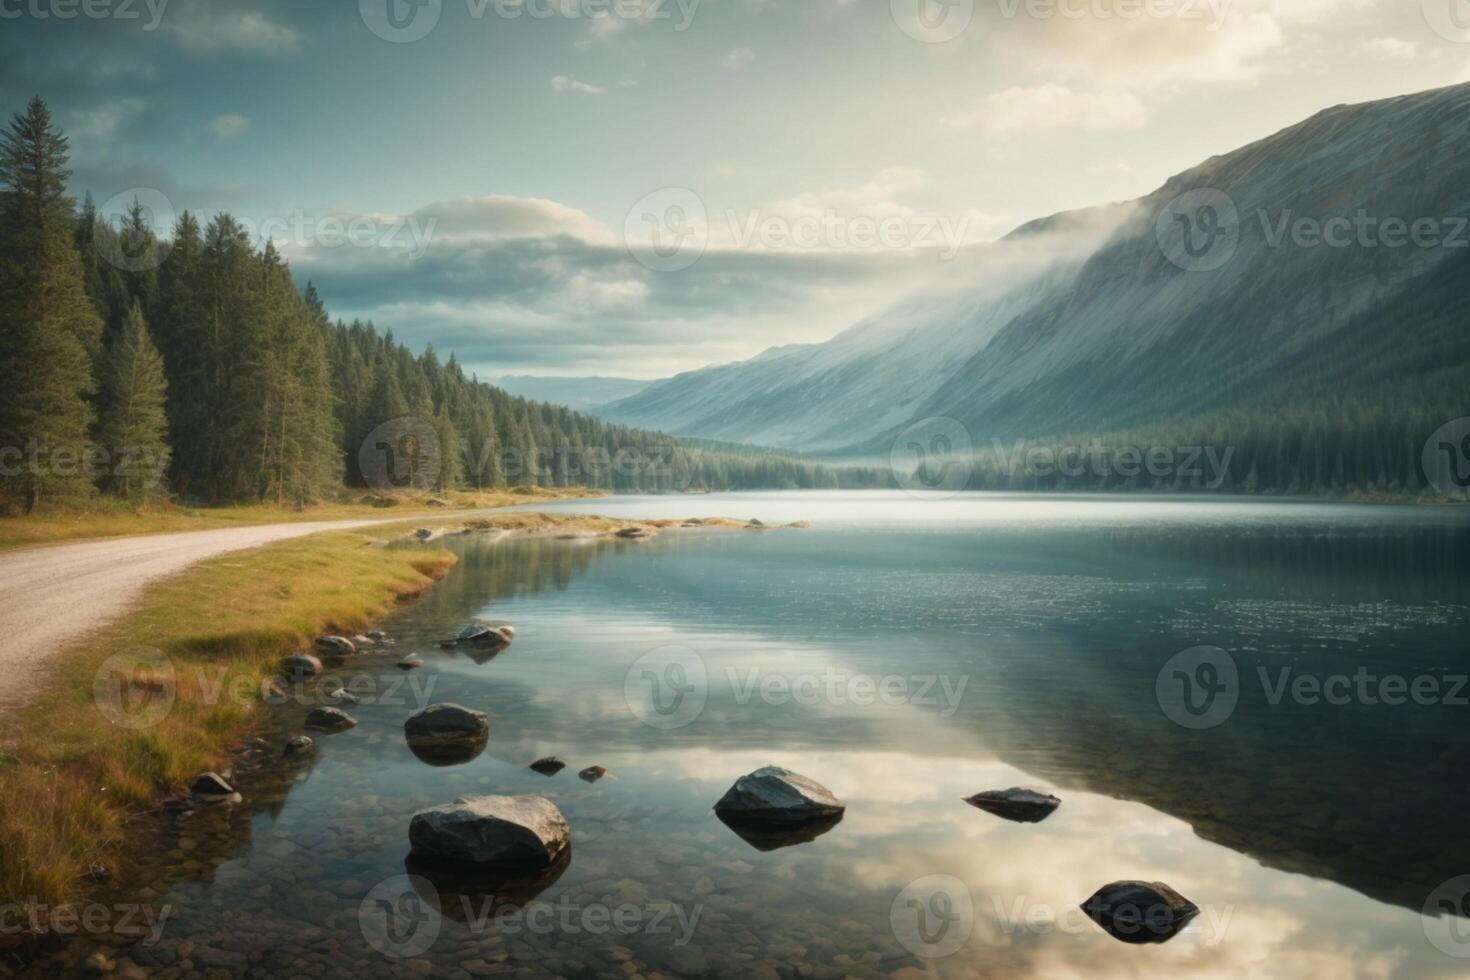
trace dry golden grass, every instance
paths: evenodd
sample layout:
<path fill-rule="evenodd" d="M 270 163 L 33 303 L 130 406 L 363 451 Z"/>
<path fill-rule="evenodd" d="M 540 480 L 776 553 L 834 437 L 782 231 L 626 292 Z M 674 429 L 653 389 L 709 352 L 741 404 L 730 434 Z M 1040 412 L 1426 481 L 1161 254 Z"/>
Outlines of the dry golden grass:
<path fill-rule="evenodd" d="M 4 724 L 0 753 L 0 903 L 28 901 L 51 904 L 73 900 L 86 890 L 83 876 L 92 862 L 116 864 L 126 820 L 224 759 L 246 729 L 264 683 L 282 655 L 304 647 L 321 631 L 359 631 L 402 600 L 426 589 L 453 564 L 453 555 L 441 549 L 368 547 L 369 537 L 355 532 L 333 532 L 216 558 L 150 588 L 133 612 L 58 658 L 63 667 L 40 697 Z M 147 664 L 132 672 L 125 696 L 142 697 L 168 687 L 170 673 L 176 699 L 166 717 L 149 727 L 116 726 L 93 698 L 98 669 L 113 654 L 134 648 L 155 648 L 167 656 L 168 670 Z M 237 686 L 253 697 L 220 697 Z"/>
<path fill-rule="evenodd" d="M 188 508 L 164 503 L 135 508 L 102 499 L 87 507 L 20 517 L 0 517 L 0 550 L 95 538 L 200 530 L 273 523 L 385 517 L 432 517 L 438 512 L 498 507 L 560 499 L 577 499 L 601 495 L 588 490 L 520 487 L 500 491 L 476 492 L 360 494 L 335 502 L 322 502 L 303 508 L 281 508 L 259 505 L 212 508 Z"/>

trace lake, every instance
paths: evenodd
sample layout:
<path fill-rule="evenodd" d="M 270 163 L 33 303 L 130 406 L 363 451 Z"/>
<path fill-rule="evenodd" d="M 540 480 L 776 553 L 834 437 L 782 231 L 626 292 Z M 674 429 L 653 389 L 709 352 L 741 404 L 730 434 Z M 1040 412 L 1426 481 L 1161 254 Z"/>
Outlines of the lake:
<path fill-rule="evenodd" d="M 813 492 L 601 499 L 533 508 L 634 518 L 721 516 L 814 524 L 810 529 L 668 530 L 647 541 L 450 537 L 461 562 L 443 583 L 381 624 L 397 644 L 332 668 L 374 693 L 350 710 L 360 724 L 341 735 L 320 735 L 310 757 L 281 759 L 309 704 L 270 708 L 259 748 L 235 770 L 245 802 L 167 817 L 139 843 L 153 880 L 137 899 L 168 910 L 161 975 L 183 954 L 197 970 L 261 976 L 1200 977 L 1465 977 L 1470 967 L 1470 832 L 1466 832 L 1470 589 L 1470 510 L 1253 500 Z M 494 883 L 406 864 L 408 820 L 419 809 L 480 793 L 543 793 L 558 803 L 574 830 L 570 861 L 544 875 Z M 816 779 L 847 803 L 844 819 L 807 839 L 748 839 L 720 822 L 710 809 L 737 777 L 772 763 Z M 1183 930 L 1157 943 L 1120 942 L 1078 909 L 1103 884 L 1130 879 L 1167 883 L 1201 909 Z M 484 753 L 460 765 L 427 765 L 405 747 L 402 722 L 414 709 L 444 700 L 489 712 L 493 729 Z M 1020 786 L 1054 793 L 1063 803 L 1041 823 L 1014 823 L 966 804 L 963 796 Z M 474 619 L 515 624 L 515 644 L 493 656 L 439 649 L 435 641 Z M 568 763 L 552 778 L 526 768 L 548 754 Z M 412 651 L 426 666 L 405 675 L 393 663 Z M 587 783 L 576 772 L 596 764 L 609 775 Z"/>

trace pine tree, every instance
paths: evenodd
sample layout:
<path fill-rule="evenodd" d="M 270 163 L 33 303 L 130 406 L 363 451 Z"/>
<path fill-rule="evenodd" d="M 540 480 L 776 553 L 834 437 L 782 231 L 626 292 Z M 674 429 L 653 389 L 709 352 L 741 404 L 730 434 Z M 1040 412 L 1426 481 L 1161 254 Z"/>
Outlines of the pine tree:
<path fill-rule="evenodd" d="M 156 494 L 161 490 L 170 459 L 166 410 L 166 384 L 164 362 L 149 333 L 140 304 L 134 303 L 107 352 L 102 382 L 102 412 L 98 438 L 106 467 L 102 476 L 102 487 L 122 499 L 138 502 Z"/>
<path fill-rule="evenodd" d="M 68 176 L 66 139 L 53 126 L 46 104 L 37 96 L 0 139 L 0 181 L 8 190 L 0 207 L 0 383 L 0 480 L 7 496 L 32 511 L 51 498 L 79 497 L 92 491 L 89 467 L 93 450 L 88 436 L 95 416 L 87 397 L 94 391 L 92 356 L 99 350 L 101 323 L 88 297 L 81 263 L 73 239 L 73 202 L 64 194 Z"/>

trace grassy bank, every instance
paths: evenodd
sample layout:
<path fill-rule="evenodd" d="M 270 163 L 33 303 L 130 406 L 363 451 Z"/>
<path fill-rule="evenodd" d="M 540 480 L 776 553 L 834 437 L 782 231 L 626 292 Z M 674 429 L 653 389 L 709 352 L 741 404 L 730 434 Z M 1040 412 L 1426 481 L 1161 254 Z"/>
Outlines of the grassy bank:
<path fill-rule="evenodd" d="M 163 503 L 145 507 L 128 507 L 110 500 L 99 500 L 88 506 L 28 516 L 0 517 L 0 550 L 88 539 L 290 522 L 428 516 L 445 511 L 500 507 L 553 500 L 593 497 L 601 494 L 578 489 L 520 487 L 498 491 L 431 494 L 362 494 L 340 501 L 319 503 L 305 508 L 282 508 L 259 505 L 212 508 L 191 508 Z"/>
<path fill-rule="evenodd" d="M 122 859 L 120 843 L 128 816 L 152 807 L 199 772 L 220 764 L 237 744 L 260 700 L 261 685 L 281 655 L 305 647 L 319 632 L 358 630 L 386 613 L 394 604 L 427 588 L 453 564 L 453 555 L 441 549 L 368 547 L 385 529 L 365 533 L 333 532 L 219 557 L 153 586 L 130 614 L 59 657 L 60 671 L 46 692 L 5 724 L 0 743 L 0 900 L 52 904 L 75 900 L 87 890 L 86 875 L 93 862 L 112 868 Z M 118 652 L 141 646 L 163 651 L 172 669 L 175 700 L 166 717 L 149 727 L 130 728 L 113 724 L 95 701 L 94 681 L 103 662 Z M 254 696 L 219 696 L 237 683 Z M 157 679 L 142 678 L 144 688 Z"/>

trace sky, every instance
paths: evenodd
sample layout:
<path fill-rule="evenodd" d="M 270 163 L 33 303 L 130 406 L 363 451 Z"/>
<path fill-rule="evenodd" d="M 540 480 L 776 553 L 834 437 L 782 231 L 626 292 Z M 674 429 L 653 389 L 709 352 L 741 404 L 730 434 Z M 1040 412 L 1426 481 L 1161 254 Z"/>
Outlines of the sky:
<path fill-rule="evenodd" d="M 1176 173 L 1336 105 L 1470 81 L 1470 0 L 310 0 L 0 0 L 0 109 L 9 117 L 40 93 L 71 141 L 74 193 L 90 192 L 108 215 L 136 196 L 163 227 L 180 211 L 230 212 L 282 249 L 300 282 L 314 281 L 334 317 L 370 319 L 416 348 L 430 343 L 484 377 L 517 374 L 651 378 L 752 356 L 771 346 L 822 341 L 907 296 L 962 277 L 964 256 L 1033 217 L 1146 195 Z"/>

